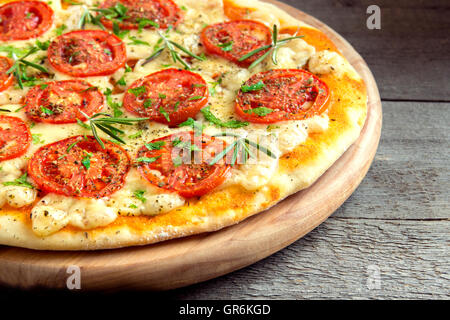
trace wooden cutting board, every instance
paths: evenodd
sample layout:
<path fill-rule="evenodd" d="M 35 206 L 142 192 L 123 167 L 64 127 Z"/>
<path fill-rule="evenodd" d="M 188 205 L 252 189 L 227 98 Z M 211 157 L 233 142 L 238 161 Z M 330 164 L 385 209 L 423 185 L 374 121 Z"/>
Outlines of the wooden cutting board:
<path fill-rule="evenodd" d="M 95 289 L 134 288 L 160 290 L 185 286 L 217 277 L 249 265 L 274 253 L 302 237 L 328 218 L 353 192 L 366 174 L 375 155 L 380 137 L 382 118 L 380 96 L 374 79 L 365 62 L 349 43 L 327 26 L 314 18 L 292 7 L 276 1 L 270 1 L 301 20 L 325 32 L 341 51 L 364 79 L 368 89 L 368 101 L 369 111 L 365 126 L 359 139 L 313 186 L 291 196 L 269 210 L 248 219 L 238 224 L 218 231 L 160 243 L 148 246 L 90 252 L 60 252 L 38 251 L 4 246 L 0 246 L 0 283 L 16 287 L 37 287 L 66 288 L 66 282 L 68 277 L 67 268 L 73 264 L 81 268 L 81 289 Z"/>

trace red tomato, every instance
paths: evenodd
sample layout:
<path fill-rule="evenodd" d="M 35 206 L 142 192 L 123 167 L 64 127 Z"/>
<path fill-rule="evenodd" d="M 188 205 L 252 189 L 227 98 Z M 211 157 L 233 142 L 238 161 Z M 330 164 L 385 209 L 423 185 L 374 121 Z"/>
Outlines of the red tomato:
<path fill-rule="evenodd" d="M 6 116 L 0 115 L 0 161 L 11 159 L 18 157 L 24 154 L 27 150 L 31 142 L 31 134 L 27 126 L 24 121 L 16 117 Z"/>
<path fill-rule="evenodd" d="M 129 88 L 124 96 L 123 103 L 124 107 L 129 111 L 143 117 L 148 117 L 154 121 L 167 124 L 173 126 L 185 121 L 190 117 L 194 117 L 198 113 L 201 108 L 205 106 L 208 100 L 208 91 L 206 83 L 201 76 L 190 71 L 174 69 L 166 69 L 147 76 L 134 82 Z"/>
<path fill-rule="evenodd" d="M 83 77 L 109 75 L 125 65 L 126 59 L 126 49 L 124 43 L 116 36 L 105 31 L 95 30 L 79 30 L 66 33 L 56 38 L 50 45 L 48 49 L 48 59 L 50 63 L 56 70 L 74 77 Z"/>
<path fill-rule="evenodd" d="M 240 58 L 254 50 L 272 43 L 272 37 L 271 30 L 265 25 L 259 22 L 251 20 L 235 20 L 207 26 L 201 33 L 201 42 L 209 53 L 225 58 L 243 67 L 247 67 L 264 54 L 268 50 L 262 51 L 243 61 L 239 61 Z"/>
<path fill-rule="evenodd" d="M 181 11 L 175 3 L 171 0 L 106 0 L 99 8 L 110 8 L 115 6 L 119 3 L 127 8 L 126 14 L 127 18 L 118 23 L 120 29 L 139 29 L 139 22 L 146 28 L 153 28 L 155 27 L 145 22 L 146 20 L 150 20 L 158 24 L 160 28 L 166 29 L 170 26 L 175 26 L 181 21 Z M 100 20 L 107 28 L 112 29 L 113 27 L 113 21 L 103 18 Z"/>
<path fill-rule="evenodd" d="M 13 82 L 13 73 L 7 74 L 7 71 L 11 68 L 13 64 L 12 60 L 6 57 L 0 56 L 0 92 L 5 90 L 11 86 Z"/>
<path fill-rule="evenodd" d="M 243 119 L 256 123 L 272 123 L 280 121 L 293 120 L 302 120 L 320 114 L 326 110 L 329 97 L 329 91 L 328 87 L 325 83 L 309 72 L 303 70 L 293 69 L 278 69 L 264 72 L 253 75 L 249 80 L 245 82 L 238 94 L 235 106 L 236 113 Z"/>
<path fill-rule="evenodd" d="M 28 117 L 37 122 L 42 122 L 59 124 L 70 123 L 76 123 L 78 118 L 83 121 L 88 120 L 81 112 L 88 116 L 92 116 L 102 108 L 104 100 L 102 93 L 97 88 L 82 80 L 66 80 L 62 81 L 50 82 L 36 86 L 29 90 L 25 98 L 25 110 Z"/>
<path fill-rule="evenodd" d="M 140 149 L 138 155 L 139 171 L 151 184 L 163 189 L 175 192 L 182 196 L 187 198 L 201 196 L 209 192 L 224 182 L 228 176 L 230 171 L 230 166 L 223 163 L 217 163 L 211 166 L 209 164 L 217 154 L 226 148 L 225 141 L 205 135 L 195 136 L 193 132 L 181 132 L 154 140 Z"/>
<path fill-rule="evenodd" d="M 0 41 L 21 40 L 25 40 L 38 37 L 48 30 L 51 26 L 53 22 L 53 11 L 46 3 L 38 1 L 16 1 L 5 4 L 0 7 Z"/>
<path fill-rule="evenodd" d="M 130 167 L 130 160 L 128 155 L 124 149 L 113 143 L 105 140 L 105 150 L 100 146 L 93 136 L 74 136 L 42 147 L 34 154 L 28 165 L 28 173 L 42 191 L 55 193 L 70 196 L 94 198 L 99 198 L 106 197 L 118 190 L 122 188 L 128 171 Z"/>

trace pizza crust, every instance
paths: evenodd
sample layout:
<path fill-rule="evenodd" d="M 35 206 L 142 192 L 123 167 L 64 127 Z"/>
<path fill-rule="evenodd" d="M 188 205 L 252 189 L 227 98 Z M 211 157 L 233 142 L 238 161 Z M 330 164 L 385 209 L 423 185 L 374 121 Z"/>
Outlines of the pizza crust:
<path fill-rule="evenodd" d="M 310 134 L 305 142 L 281 157 L 278 168 L 269 183 L 255 190 L 249 190 L 237 185 L 231 185 L 217 190 L 199 199 L 189 200 L 186 204 L 167 213 L 153 217 L 143 216 L 128 217 L 120 216 L 109 225 L 89 230 L 83 230 L 70 226 L 46 237 L 38 237 L 32 230 L 29 214 L 23 211 L 10 209 L 0 211 L 0 244 L 44 250 L 95 250 L 149 244 L 170 239 L 206 232 L 210 232 L 232 225 L 273 206 L 288 196 L 312 185 L 358 138 L 365 121 L 367 110 L 367 98 L 366 89 L 363 81 L 344 57 L 339 62 L 345 64 L 336 72 L 332 71 L 320 75 L 321 79 L 327 83 L 332 92 L 328 116 L 330 120 L 328 129 L 323 132 Z M 277 19 L 281 28 L 298 27 L 312 28 L 297 20 L 273 5 L 254 0 L 240 1 L 239 6 L 252 9 L 254 15 L 271 19 Z M 314 40 L 308 44 L 314 45 Z M 330 47 L 334 47 L 330 40 Z"/>

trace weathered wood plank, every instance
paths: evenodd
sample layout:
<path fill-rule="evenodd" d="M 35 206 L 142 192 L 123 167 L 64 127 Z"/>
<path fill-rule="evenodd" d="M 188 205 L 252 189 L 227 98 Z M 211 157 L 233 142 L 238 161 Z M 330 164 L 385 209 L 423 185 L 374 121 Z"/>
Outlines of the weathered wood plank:
<path fill-rule="evenodd" d="M 158 296 L 182 299 L 252 299 L 359 298 L 405 298 L 409 299 L 420 298 L 450 298 L 450 253 L 448 236 L 450 221 L 429 222 L 377 220 L 343 219 L 336 216 L 328 220 L 307 236 L 280 252 L 247 268 L 208 282 L 166 293 L 159 293 Z M 368 278 L 374 268 L 380 268 L 380 289 L 368 289 Z"/>
<path fill-rule="evenodd" d="M 450 218 L 449 196 L 450 184 L 450 138 L 449 125 L 450 121 L 449 104 L 445 103 L 401 103 L 383 102 L 383 126 L 380 144 L 376 157 L 368 174 L 354 194 L 336 213 L 341 217 L 396 219 L 427 219 Z"/>
<path fill-rule="evenodd" d="M 450 101 L 450 83 L 448 75 L 450 68 L 450 42 L 448 38 L 448 30 L 450 30 L 450 20 L 448 16 L 450 8 L 450 2 L 445 0 L 415 1 L 404 0 L 398 1 L 376 0 L 281 0 L 319 19 L 330 26 L 350 42 L 366 61 L 374 74 L 379 86 L 382 99 L 393 99 L 443 101 Z M 381 8 L 381 30 L 370 30 L 366 27 L 367 7 L 375 4 Z"/>

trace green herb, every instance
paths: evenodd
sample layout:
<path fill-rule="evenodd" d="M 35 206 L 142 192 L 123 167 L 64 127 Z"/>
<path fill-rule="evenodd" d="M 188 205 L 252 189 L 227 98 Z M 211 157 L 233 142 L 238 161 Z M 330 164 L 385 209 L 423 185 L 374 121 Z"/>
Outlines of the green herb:
<path fill-rule="evenodd" d="M 160 28 L 160 25 L 157 23 L 149 19 L 145 18 L 138 18 L 137 17 L 136 22 L 138 22 L 138 31 L 139 33 L 142 32 L 142 29 L 148 26 L 151 26 L 156 28 Z"/>
<path fill-rule="evenodd" d="M 42 134 L 32 134 L 32 140 L 33 144 L 42 144 L 46 142 L 43 140 L 41 140 Z"/>
<path fill-rule="evenodd" d="M 53 111 L 45 107 L 41 106 L 40 107 L 42 112 L 47 115 L 53 115 L 54 113 Z"/>
<path fill-rule="evenodd" d="M 150 99 L 145 100 L 143 106 L 145 107 L 143 108 L 148 108 L 152 106 L 153 102 L 153 100 L 149 98 Z"/>
<path fill-rule="evenodd" d="M 136 133 L 132 135 L 129 135 L 129 139 L 136 139 L 141 137 L 143 133 L 141 130 Z"/>
<path fill-rule="evenodd" d="M 210 106 L 208 106 L 201 109 L 202 114 L 204 115 L 205 119 L 217 126 L 219 127 L 232 128 L 240 128 L 246 126 L 250 125 L 249 124 L 248 122 L 243 122 L 236 120 L 230 120 L 225 122 L 217 118 L 210 110 Z"/>
<path fill-rule="evenodd" d="M 248 67 L 251 69 L 266 59 L 270 55 L 272 56 L 272 60 L 275 65 L 278 65 L 277 56 L 279 48 L 286 44 L 290 41 L 296 39 L 303 38 L 303 36 L 299 36 L 295 35 L 292 37 L 282 39 L 278 39 L 278 26 L 274 24 L 272 34 L 272 43 L 268 45 L 263 46 L 254 50 L 243 56 L 238 60 L 242 62 L 246 60 L 258 53 L 265 50 L 270 49 L 256 60 Z"/>
<path fill-rule="evenodd" d="M 47 50 L 50 44 L 50 40 L 48 40 L 44 42 L 42 42 L 38 40 L 37 39 L 35 43 L 38 48 L 43 51 Z"/>
<path fill-rule="evenodd" d="M 187 11 L 189 9 L 185 8 L 187 7 L 183 5 L 180 7 L 183 11 Z"/>
<path fill-rule="evenodd" d="M 49 73 L 49 71 L 44 67 L 38 64 L 25 60 L 27 57 L 39 51 L 39 47 L 31 47 L 26 53 L 19 57 L 13 52 L 11 53 L 13 60 L 14 58 L 14 63 L 12 67 L 5 72 L 8 74 L 13 73 L 13 74 L 17 81 L 20 88 L 23 89 L 24 87 L 24 82 L 34 79 L 27 75 L 26 70 L 29 67 L 33 68 L 40 71 L 44 73 Z"/>
<path fill-rule="evenodd" d="M 85 5 L 83 5 L 83 13 L 78 23 L 78 28 L 81 29 L 85 29 L 86 24 L 89 23 L 97 26 L 104 30 L 106 29 L 102 23 L 101 21 L 102 15 L 93 15 Z"/>
<path fill-rule="evenodd" d="M 2 108 L 0 108 L 0 111 L 3 112 L 12 112 L 10 110 Z"/>
<path fill-rule="evenodd" d="M 167 96 L 164 94 L 159 93 L 158 95 L 160 99 L 165 99 Z"/>
<path fill-rule="evenodd" d="M 123 76 L 117 81 L 117 85 L 118 84 L 122 86 L 126 86 L 126 82 L 124 76 Z"/>
<path fill-rule="evenodd" d="M 158 30 L 157 31 L 160 37 L 161 43 L 164 43 L 164 46 L 155 48 L 155 50 L 152 55 L 147 58 L 142 65 L 144 65 L 148 63 L 158 56 L 164 49 L 168 49 L 171 57 L 174 63 L 180 62 L 184 67 L 184 68 L 189 70 L 190 66 L 180 55 L 176 50 L 176 48 L 183 52 L 189 56 L 203 62 L 205 58 L 194 54 L 184 47 L 177 43 L 173 41 L 168 39 L 166 35 L 165 35 Z"/>
<path fill-rule="evenodd" d="M 191 97 L 187 100 L 191 101 L 198 100 L 205 98 L 202 96 L 193 96 L 195 97 Z"/>
<path fill-rule="evenodd" d="M 145 144 L 146 148 L 151 151 L 152 150 L 159 150 L 165 145 L 165 141 L 155 141 L 157 142 L 149 143 Z"/>
<path fill-rule="evenodd" d="M 62 24 L 62 25 L 55 29 L 55 33 L 59 36 L 62 35 L 63 31 L 68 28 L 67 27 L 65 24 Z"/>
<path fill-rule="evenodd" d="M 80 141 L 77 141 L 73 143 L 66 149 L 66 153 L 67 153 Z"/>
<path fill-rule="evenodd" d="M 233 46 L 234 42 L 232 41 L 229 42 L 217 45 L 222 49 L 222 51 L 228 52 L 232 50 L 233 48 Z"/>
<path fill-rule="evenodd" d="M 146 93 L 146 87 L 144 86 L 138 86 L 140 87 L 132 88 L 128 89 L 128 93 L 132 93 L 135 97 L 138 97 L 143 94 Z"/>
<path fill-rule="evenodd" d="M 252 153 L 251 148 L 252 147 L 264 153 L 268 156 L 277 160 L 277 156 L 268 148 L 264 147 L 257 143 L 239 135 L 230 133 L 223 132 L 219 134 L 213 135 L 213 137 L 233 137 L 237 138 L 234 142 L 228 145 L 223 151 L 216 155 L 213 159 L 209 164 L 211 166 L 215 164 L 223 158 L 233 149 L 233 154 L 230 165 L 233 166 L 236 164 L 238 157 L 239 153 L 241 154 L 241 158 L 244 165 L 249 157 L 254 158 L 256 156 Z"/>
<path fill-rule="evenodd" d="M 35 187 L 27 181 L 27 173 L 24 173 L 23 175 L 13 181 L 7 182 L 3 182 L 3 185 L 6 186 L 19 186 L 34 189 Z"/>
<path fill-rule="evenodd" d="M 182 127 L 186 126 L 190 127 L 194 130 L 195 136 L 197 136 L 201 135 L 204 127 L 202 123 L 191 118 L 188 118 L 186 121 L 178 125 L 178 127 Z"/>
<path fill-rule="evenodd" d="M 121 30 L 118 23 L 115 20 L 113 23 L 113 33 L 121 39 L 122 39 L 126 36 L 125 35 L 129 34 L 130 30 Z"/>
<path fill-rule="evenodd" d="M 130 45 L 143 45 L 150 46 L 150 44 L 146 41 L 141 40 L 133 36 L 130 36 L 129 39 L 133 42 L 127 43 Z"/>
<path fill-rule="evenodd" d="M 172 159 L 172 164 L 173 162 L 174 167 L 178 167 L 183 163 L 183 159 L 179 156 L 176 156 L 178 157 Z"/>
<path fill-rule="evenodd" d="M 143 190 L 138 190 L 133 193 L 134 197 L 138 199 L 143 203 L 144 203 L 148 200 L 144 197 L 145 191 Z"/>
<path fill-rule="evenodd" d="M 191 151 L 189 152 L 200 151 L 202 150 L 195 144 L 191 144 L 190 142 L 183 141 L 179 138 L 176 139 L 172 141 L 172 143 L 173 146 L 178 148 L 181 149 L 185 149 Z"/>
<path fill-rule="evenodd" d="M 150 157 L 152 158 L 146 157 L 141 157 L 136 159 L 136 162 L 151 163 L 152 163 L 158 160 L 161 156 L 157 156 L 159 157 Z"/>
<path fill-rule="evenodd" d="M 130 208 L 134 209 L 139 208 L 134 204 L 130 204 L 129 207 Z"/>
<path fill-rule="evenodd" d="M 165 110 L 165 109 L 161 106 L 159 109 L 159 111 L 165 118 L 169 123 L 170 121 L 169 115 Z"/>
<path fill-rule="evenodd" d="M 245 93 L 249 92 L 262 90 L 265 86 L 265 84 L 261 81 L 257 82 L 259 83 L 254 84 L 249 86 L 250 85 L 245 85 L 245 84 L 241 86 L 241 91 Z"/>
<path fill-rule="evenodd" d="M 93 155 L 91 155 L 93 154 L 85 151 L 86 154 L 81 161 L 82 165 L 86 168 L 87 171 L 89 169 L 91 164 L 91 160 L 90 160 Z"/>
<path fill-rule="evenodd" d="M 42 89 L 46 89 L 48 86 L 48 84 L 41 84 L 40 87 Z"/>
<path fill-rule="evenodd" d="M 266 107 L 257 107 L 259 108 L 247 109 L 249 110 L 244 110 L 244 113 L 251 114 L 255 114 L 259 116 L 263 117 L 273 112 L 274 112 L 274 110 Z"/>
<path fill-rule="evenodd" d="M 112 97 L 112 93 L 111 89 L 108 88 L 104 93 L 104 94 L 106 97 L 107 104 L 112 108 L 113 112 L 113 116 L 117 118 L 117 117 L 121 117 L 123 114 L 122 110 L 121 112 L 122 103 L 118 103 L 113 101 Z"/>
<path fill-rule="evenodd" d="M 98 134 L 98 130 L 102 131 L 115 140 L 123 144 L 127 144 L 123 139 L 119 137 L 119 134 L 124 134 L 124 131 L 113 126 L 116 125 L 125 125 L 130 126 L 137 122 L 148 120 L 148 118 L 128 118 L 112 117 L 111 115 L 104 113 L 99 113 L 95 114 L 91 117 L 88 116 L 81 111 L 80 111 L 88 120 L 90 128 L 94 137 L 102 148 L 105 149 L 103 141 L 99 138 Z M 81 121 L 78 118 L 77 121 L 80 124 Z"/>
<path fill-rule="evenodd" d="M 13 54 L 17 56 L 20 56 L 25 54 L 29 49 L 20 48 L 16 48 L 12 46 L 0 46 L 0 51 L 8 53 L 8 56 L 12 58 L 13 56 Z"/>

